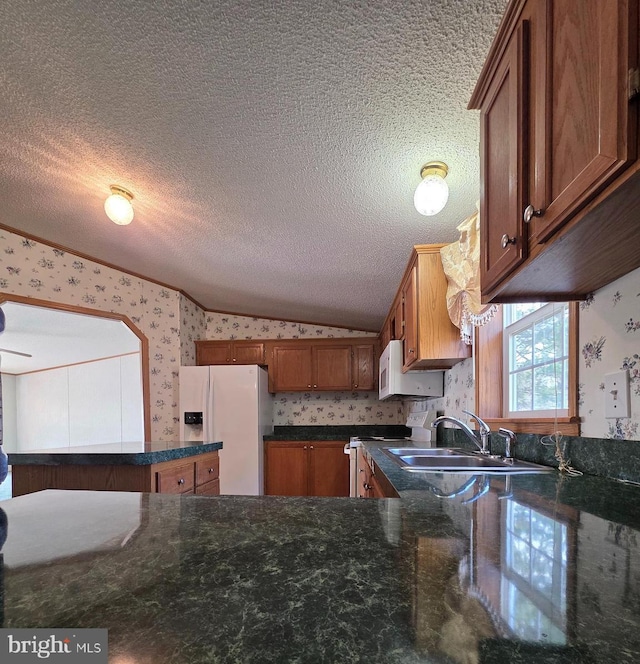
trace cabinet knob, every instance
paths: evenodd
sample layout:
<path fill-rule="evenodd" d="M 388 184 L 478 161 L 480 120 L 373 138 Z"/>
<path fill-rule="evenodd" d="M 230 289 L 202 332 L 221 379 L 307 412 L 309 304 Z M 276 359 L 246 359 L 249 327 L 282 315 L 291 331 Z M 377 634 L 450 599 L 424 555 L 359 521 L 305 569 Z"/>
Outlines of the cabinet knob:
<path fill-rule="evenodd" d="M 523 221 L 528 224 L 534 216 L 538 217 L 543 215 L 543 209 L 537 209 L 539 210 L 534 209 L 533 205 L 529 204 L 524 210 L 523 217 Z"/>
<path fill-rule="evenodd" d="M 315 384 L 314 383 L 313 388 L 317 388 L 317 385 Z"/>
<path fill-rule="evenodd" d="M 305 447 L 302 449 L 306 450 L 307 448 L 307 446 L 303 446 Z"/>
<path fill-rule="evenodd" d="M 214 469 L 213 468 L 209 468 L 208 471 L 209 475 L 210 474 L 214 472 Z"/>
<path fill-rule="evenodd" d="M 502 236 L 501 241 L 501 245 L 503 249 L 507 248 L 510 243 L 514 245 L 518 242 L 516 237 L 511 237 L 507 234 L 506 233 Z"/>
<path fill-rule="evenodd" d="M 354 389 L 358 388 L 358 384 L 354 384 Z"/>
<path fill-rule="evenodd" d="M 234 359 L 231 361 L 236 362 L 237 361 L 236 358 L 232 358 Z"/>
<path fill-rule="evenodd" d="M 180 478 L 177 483 L 179 484 L 177 485 L 183 485 L 185 482 L 186 481 L 182 478 Z"/>
<path fill-rule="evenodd" d="M 415 350 L 413 349 L 409 349 L 408 352 L 410 354 L 414 354 Z"/>
<path fill-rule="evenodd" d="M 365 490 L 371 490 L 373 487 L 367 483 L 363 483 L 365 484 L 363 486 Z"/>
<path fill-rule="evenodd" d="M 314 448 L 314 446 L 310 446 L 310 449 L 313 450 Z"/>
<path fill-rule="evenodd" d="M 308 384 L 308 388 L 311 388 L 312 387 L 311 384 Z"/>

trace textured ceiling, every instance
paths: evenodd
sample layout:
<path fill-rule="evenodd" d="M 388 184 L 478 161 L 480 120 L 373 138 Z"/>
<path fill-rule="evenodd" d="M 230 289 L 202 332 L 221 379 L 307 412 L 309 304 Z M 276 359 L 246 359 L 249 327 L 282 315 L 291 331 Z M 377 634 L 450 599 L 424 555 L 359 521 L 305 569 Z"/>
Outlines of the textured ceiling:
<path fill-rule="evenodd" d="M 0 7 L 0 222 L 182 289 L 209 309 L 378 329 L 390 305 L 413 244 L 454 241 L 456 225 L 472 212 L 478 195 L 478 114 L 465 109 L 507 0 L 337 1 L 281 0 L 157 1 L 2 0 Z M 422 164 L 435 158 L 449 164 L 450 203 L 435 217 L 422 217 L 413 209 L 412 198 Z M 126 228 L 108 221 L 102 208 L 112 182 L 134 192 L 135 221 Z"/>

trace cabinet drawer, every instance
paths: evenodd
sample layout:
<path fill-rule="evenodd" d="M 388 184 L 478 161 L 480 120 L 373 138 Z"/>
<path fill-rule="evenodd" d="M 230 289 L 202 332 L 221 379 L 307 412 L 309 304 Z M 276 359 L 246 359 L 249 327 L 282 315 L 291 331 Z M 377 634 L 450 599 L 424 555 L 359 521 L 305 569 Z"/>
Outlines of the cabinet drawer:
<path fill-rule="evenodd" d="M 195 494 L 197 495 L 216 496 L 220 495 L 220 491 L 219 478 L 210 482 L 200 485 L 196 486 L 195 490 Z"/>
<path fill-rule="evenodd" d="M 218 480 L 219 476 L 219 458 L 216 454 L 216 457 L 205 459 L 195 461 L 195 482 L 196 486 L 204 485 L 214 480 Z"/>
<path fill-rule="evenodd" d="M 177 466 L 156 472 L 156 488 L 158 493 L 168 493 L 179 494 L 193 492 L 194 484 L 194 463 L 190 462 L 183 465 Z"/>

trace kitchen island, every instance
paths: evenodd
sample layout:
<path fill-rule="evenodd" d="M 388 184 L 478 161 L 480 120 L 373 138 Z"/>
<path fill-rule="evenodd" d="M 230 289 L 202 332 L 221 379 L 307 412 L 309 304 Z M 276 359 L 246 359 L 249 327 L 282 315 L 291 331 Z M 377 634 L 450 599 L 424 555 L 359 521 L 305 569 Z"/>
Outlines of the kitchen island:
<path fill-rule="evenodd" d="M 130 493 L 45 491 L 1 503 L 8 518 L 8 538 L 4 548 L 4 627 L 108 627 L 111 661 L 162 664 L 172 662 L 425 663 L 630 663 L 640 660 L 640 488 L 616 481 L 592 476 L 569 478 L 555 473 L 511 476 L 402 472 L 372 443 L 366 451 L 398 491 L 400 499 L 298 498 L 224 496 L 211 498 Z"/>
<path fill-rule="evenodd" d="M 14 497 L 51 488 L 58 489 L 128 491 L 215 495 L 219 495 L 219 464 L 218 451 L 223 447 L 221 442 L 182 441 L 175 442 L 152 441 L 148 442 L 127 442 L 35 450 L 30 452 L 9 454 L 9 463 L 12 467 L 12 491 Z"/>

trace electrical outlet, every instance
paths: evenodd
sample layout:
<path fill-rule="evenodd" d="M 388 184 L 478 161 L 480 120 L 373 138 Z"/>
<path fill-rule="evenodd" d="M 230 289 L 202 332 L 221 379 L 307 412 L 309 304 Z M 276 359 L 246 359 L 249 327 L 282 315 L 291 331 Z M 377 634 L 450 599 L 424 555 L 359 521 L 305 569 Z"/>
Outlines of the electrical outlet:
<path fill-rule="evenodd" d="M 630 391 L 628 370 L 623 370 L 605 375 L 605 418 L 630 418 Z"/>

